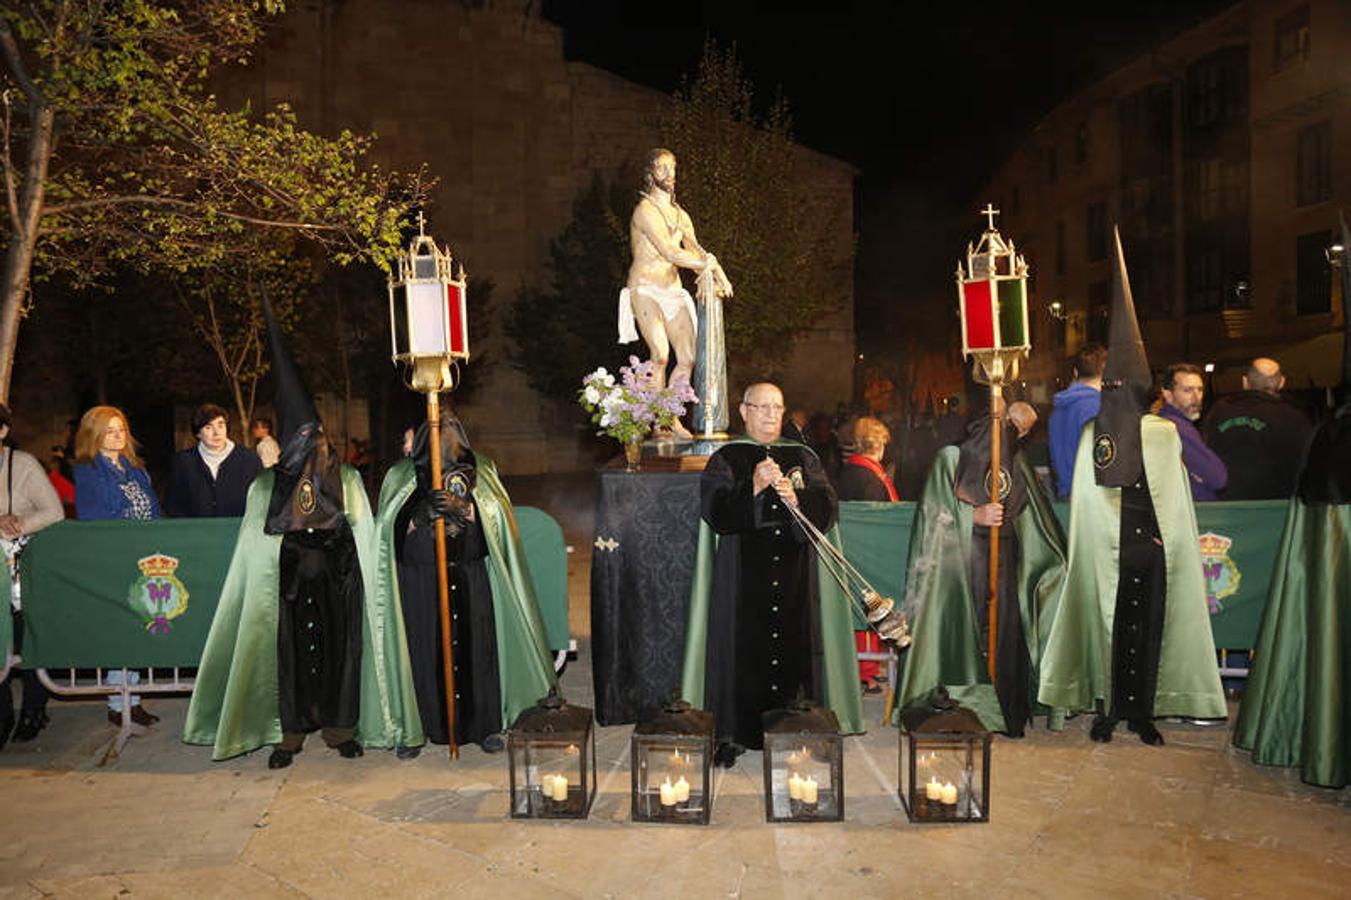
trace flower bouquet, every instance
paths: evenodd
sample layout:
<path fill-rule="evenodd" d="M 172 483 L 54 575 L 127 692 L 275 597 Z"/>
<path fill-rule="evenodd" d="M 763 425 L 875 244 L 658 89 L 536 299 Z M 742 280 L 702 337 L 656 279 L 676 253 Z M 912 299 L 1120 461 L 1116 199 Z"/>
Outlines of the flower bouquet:
<path fill-rule="evenodd" d="M 635 468 L 640 441 L 655 428 L 668 428 L 684 413 L 686 404 L 698 401 L 687 379 L 682 378 L 663 388 L 654 387 L 654 367 L 652 361 L 639 361 L 636 356 L 629 356 L 629 366 L 621 367 L 619 381 L 602 366 L 585 377 L 579 395 L 579 403 L 599 428 L 598 433 L 616 439 L 624 445 L 630 468 Z"/>

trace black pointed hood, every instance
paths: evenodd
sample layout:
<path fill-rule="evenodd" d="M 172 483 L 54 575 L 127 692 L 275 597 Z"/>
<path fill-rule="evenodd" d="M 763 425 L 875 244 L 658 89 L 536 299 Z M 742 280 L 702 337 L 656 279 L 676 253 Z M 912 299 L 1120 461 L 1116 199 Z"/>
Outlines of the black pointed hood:
<path fill-rule="evenodd" d="M 1096 482 L 1105 487 L 1123 487 L 1136 483 L 1144 472 L 1140 435 L 1140 418 L 1147 411 L 1152 377 L 1137 319 L 1119 232 L 1114 228 L 1114 257 L 1112 305 L 1110 313 L 1108 351 L 1103 377 L 1101 409 L 1095 421 L 1093 453 Z"/>
<path fill-rule="evenodd" d="M 1351 504 L 1351 321 L 1344 326 L 1342 376 L 1336 399 L 1338 405 L 1331 419 L 1317 428 L 1311 441 L 1298 484 L 1298 496 L 1306 503 Z M 1340 221 L 1343 252 L 1340 274 L 1344 309 L 1351 303 L 1351 234 L 1343 214 Z"/>
<path fill-rule="evenodd" d="M 345 522 L 340 463 L 324 432 L 317 410 L 295 363 L 265 290 L 262 297 L 262 308 L 268 331 L 275 390 L 274 405 L 278 420 L 278 436 L 281 452 L 274 470 L 273 489 L 264 530 L 272 535 L 298 531 L 335 529 Z"/>
<path fill-rule="evenodd" d="M 465 467 L 473 468 L 472 448 L 462 423 L 456 416 L 443 416 L 440 420 L 440 442 L 443 482 L 449 482 L 449 473 Z M 430 425 L 424 420 L 418 427 L 415 433 L 411 455 L 416 470 L 419 486 L 425 489 L 430 485 Z"/>

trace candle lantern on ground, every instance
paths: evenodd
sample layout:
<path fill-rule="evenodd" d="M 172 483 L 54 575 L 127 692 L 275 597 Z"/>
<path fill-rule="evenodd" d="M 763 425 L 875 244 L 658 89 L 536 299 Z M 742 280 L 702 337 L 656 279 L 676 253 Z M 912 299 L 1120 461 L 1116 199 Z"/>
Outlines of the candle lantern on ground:
<path fill-rule="evenodd" d="M 510 813 L 512 818 L 586 818 L 595 796 L 595 740 L 592 711 L 587 708 L 569 705 L 554 689 L 535 706 L 523 711 L 508 731 L 507 740 L 510 786 Z"/>
<path fill-rule="evenodd" d="M 419 213 L 419 235 L 413 239 L 407 252 L 399 256 L 389 275 L 388 288 L 393 362 L 407 370 L 409 387 L 425 395 L 430 444 L 430 473 L 433 483 L 444 488 L 440 442 L 440 393 L 454 389 L 456 379 L 453 367 L 469 359 L 466 298 L 466 277 L 462 265 L 456 277 L 454 261 L 448 249 L 443 252 L 425 232 L 423 216 Z M 438 517 L 434 526 L 444 682 L 449 730 L 449 754 L 452 759 L 459 758 L 455 735 L 455 693 L 452 650 L 453 638 L 446 567 L 445 523 Z"/>
<path fill-rule="evenodd" d="M 982 212 L 988 218 L 988 226 L 977 245 L 968 244 L 966 264 L 957 263 L 956 279 L 961 327 L 963 358 L 975 358 L 975 378 L 989 385 L 991 430 L 990 502 L 1002 502 L 1006 485 L 1002 475 L 1000 437 L 1003 414 L 1003 386 L 1006 380 L 1017 379 L 1018 363 L 1031 349 L 1027 302 L 1028 265 L 1010 241 L 1006 240 L 994 226 L 994 216 L 1000 212 L 988 204 Z M 998 548 L 999 526 L 991 526 L 987 593 L 989 606 L 987 664 L 991 681 L 995 676 L 995 649 L 997 630 Z"/>
<path fill-rule="evenodd" d="M 843 741 L 834 712 L 800 698 L 792 707 L 764 713 L 764 791 L 767 822 L 813 822 L 842 820 L 844 812 L 843 759 Z"/>
<path fill-rule="evenodd" d="M 991 735 L 975 713 L 953 701 L 942 688 L 922 701 L 901 711 L 899 796 L 911 822 L 928 823 L 985 822 L 989 820 Z"/>
<path fill-rule="evenodd" d="M 636 725 L 631 740 L 632 800 L 631 815 L 632 821 L 703 825 L 709 824 L 712 798 L 711 785 L 711 766 L 714 742 L 714 717 L 711 712 L 695 709 L 683 700 L 675 700 L 654 715 Z"/>

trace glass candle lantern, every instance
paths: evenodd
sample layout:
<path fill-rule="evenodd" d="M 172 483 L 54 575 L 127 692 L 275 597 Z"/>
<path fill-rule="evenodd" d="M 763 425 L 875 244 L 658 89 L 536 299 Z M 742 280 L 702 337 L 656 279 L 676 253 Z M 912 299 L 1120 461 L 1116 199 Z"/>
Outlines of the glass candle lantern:
<path fill-rule="evenodd" d="M 991 736 L 975 713 L 954 701 L 941 689 L 901 713 L 899 795 L 910 822 L 925 823 L 985 822 L 989 820 Z"/>
<path fill-rule="evenodd" d="M 714 717 L 712 713 L 693 708 L 684 700 L 675 700 L 657 713 L 636 726 L 631 739 L 632 800 L 631 805 L 631 821 L 702 825 L 709 824 L 712 803 L 711 768 L 714 744 Z"/>
<path fill-rule="evenodd" d="M 586 818 L 595 796 L 595 739 L 592 711 L 587 708 L 569 705 L 553 690 L 535 706 L 522 712 L 509 730 L 507 737 L 510 784 L 510 813 L 512 818 Z"/>
<path fill-rule="evenodd" d="M 769 711 L 764 714 L 764 749 L 763 756 L 766 820 L 772 822 L 818 822 L 842 820 L 844 812 L 843 743 L 837 718 L 833 712 L 803 699 L 786 709 Z"/>

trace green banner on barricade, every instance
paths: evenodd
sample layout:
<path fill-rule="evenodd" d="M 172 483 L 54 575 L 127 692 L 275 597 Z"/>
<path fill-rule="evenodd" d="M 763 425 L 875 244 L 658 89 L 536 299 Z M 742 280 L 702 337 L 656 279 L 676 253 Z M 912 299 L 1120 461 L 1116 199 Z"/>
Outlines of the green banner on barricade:
<path fill-rule="evenodd" d="M 240 519 L 169 519 L 150 521 L 62 522 L 36 534 L 21 556 L 22 594 L 26 627 L 23 656 L 26 667 L 190 667 L 198 664 L 236 540 Z"/>
<path fill-rule="evenodd" d="M 1195 506 L 1215 645 L 1221 649 L 1250 649 L 1255 643 L 1285 517 L 1287 500 L 1200 503 Z M 915 513 L 915 503 L 842 502 L 839 506 L 840 528 L 846 556 L 881 593 L 901 602 L 904 597 L 910 535 Z M 1068 504 L 1054 503 L 1055 513 L 1065 525 L 1068 515 Z"/>

